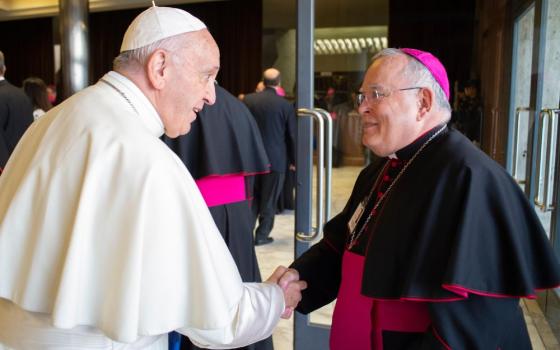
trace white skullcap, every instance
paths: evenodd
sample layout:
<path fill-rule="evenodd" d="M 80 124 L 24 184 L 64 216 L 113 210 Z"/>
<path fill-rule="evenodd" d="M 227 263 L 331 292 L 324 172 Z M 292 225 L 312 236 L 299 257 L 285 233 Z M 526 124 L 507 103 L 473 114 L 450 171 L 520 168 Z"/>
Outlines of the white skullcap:
<path fill-rule="evenodd" d="M 140 48 L 160 40 L 184 33 L 198 31 L 206 28 L 204 23 L 184 10 L 167 7 L 152 6 L 137 16 L 129 26 L 124 36 L 120 51 L 121 52 Z"/>

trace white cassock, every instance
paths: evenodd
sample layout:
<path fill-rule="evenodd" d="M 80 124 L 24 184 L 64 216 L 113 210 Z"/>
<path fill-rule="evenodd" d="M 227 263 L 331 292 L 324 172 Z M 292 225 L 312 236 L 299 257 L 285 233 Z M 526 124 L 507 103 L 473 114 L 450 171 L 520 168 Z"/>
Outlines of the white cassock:
<path fill-rule="evenodd" d="M 219 348 L 244 346 L 270 336 L 284 309 L 283 292 L 276 284 L 242 283 L 234 262 L 191 176 L 181 161 L 159 138 L 164 132 L 163 125 L 156 111 L 140 90 L 129 80 L 115 72 L 109 72 L 98 83 L 76 94 L 32 124 L 18 145 L 0 179 L 0 343 L 15 349 L 76 348 L 119 348 L 164 349 L 167 345 L 167 333 L 174 329 L 187 336 L 199 346 Z"/>

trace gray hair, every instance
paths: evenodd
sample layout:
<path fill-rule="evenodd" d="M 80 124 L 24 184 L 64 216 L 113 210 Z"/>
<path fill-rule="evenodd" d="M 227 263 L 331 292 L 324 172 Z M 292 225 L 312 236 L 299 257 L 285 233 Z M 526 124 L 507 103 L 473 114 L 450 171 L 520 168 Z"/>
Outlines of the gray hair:
<path fill-rule="evenodd" d="M 376 54 L 372 59 L 372 63 L 378 59 L 385 57 L 404 56 L 407 58 L 408 62 L 404 70 L 403 74 L 410 84 L 416 86 L 422 86 L 427 87 L 434 91 L 436 104 L 437 104 L 439 108 L 445 111 L 449 114 L 448 119 L 451 115 L 451 107 L 444 91 L 428 69 L 421 63 L 398 49 L 392 48 L 386 48 Z"/>
<path fill-rule="evenodd" d="M 3 75 L 5 70 L 5 62 L 4 55 L 2 51 L 0 51 L 0 75 Z"/>
<path fill-rule="evenodd" d="M 160 49 L 173 53 L 181 47 L 185 45 L 186 36 L 182 34 L 171 36 L 171 37 L 160 40 L 137 49 L 122 52 L 113 60 L 113 70 L 119 71 L 120 70 L 133 69 L 143 67 L 152 53 L 157 50 Z M 181 60 L 178 55 L 172 55 L 174 61 L 177 63 Z"/>

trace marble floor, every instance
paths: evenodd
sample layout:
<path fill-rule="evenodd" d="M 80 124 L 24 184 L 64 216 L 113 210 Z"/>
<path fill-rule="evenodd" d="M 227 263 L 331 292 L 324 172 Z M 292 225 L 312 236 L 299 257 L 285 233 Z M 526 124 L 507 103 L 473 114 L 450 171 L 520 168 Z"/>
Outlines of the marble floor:
<path fill-rule="evenodd" d="M 294 255 L 294 211 L 287 211 L 276 216 L 274 228 L 271 235 L 275 239 L 273 243 L 267 245 L 256 247 L 257 254 L 263 279 L 267 278 L 278 265 L 288 266 L 292 262 Z M 560 349 L 560 346 L 536 301 L 530 300 L 522 300 L 522 306 L 534 350 L 545 350 Z M 342 210 L 349 195 L 360 168 L 356 167 L 333 168 L 332 209 L 332 216 Z M 273 335 L 275 350 L 293 350 L 293 319 L 288 320 L 281 320 Z M 312 320 L 319 323 L 329 324 L 334 304 L 331 304 L 313 313 Z"/>

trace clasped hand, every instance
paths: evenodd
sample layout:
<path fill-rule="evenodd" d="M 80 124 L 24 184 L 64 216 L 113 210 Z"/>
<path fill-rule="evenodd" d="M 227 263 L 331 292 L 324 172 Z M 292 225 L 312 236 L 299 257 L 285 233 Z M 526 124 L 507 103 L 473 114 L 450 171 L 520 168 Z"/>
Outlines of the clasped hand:
<path fill-rule="evenodd" d="M 287 268 L 283 266 L 278 266 L 271 276 L 265 282 L 278 284 L 283 289 L 285 304 L 285 309 L 281 316 L 283 319 L 289 319 L 297 305 L 302 298 L 301 291 L 307 288 L 307 282 L 299 280 L 299 274 L 297 270 L 291 268 Z"/>

